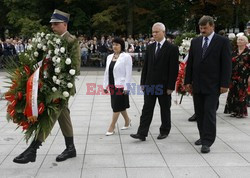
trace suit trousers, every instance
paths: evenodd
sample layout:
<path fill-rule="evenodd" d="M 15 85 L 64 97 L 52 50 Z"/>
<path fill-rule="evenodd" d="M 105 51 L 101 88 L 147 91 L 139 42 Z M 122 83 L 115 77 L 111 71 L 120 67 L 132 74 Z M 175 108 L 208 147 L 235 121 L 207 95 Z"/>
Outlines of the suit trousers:
<path fill-rule="evenodd" d="M 157 97 L 160 106 L 161 120 L 160 134 L 169 134 L 171 127 L 171 113 L 170 109 L 171 105 L 171 95 L 146 95 L 145 93 L 144 98 L 144 103 L 142 111 L 142 114 L 140 118 L 140 125 L 138 129 L 137 133 L 146 137 L 148 134 L 149 128 L 152 121 L 154 109 Z"/>
<path fill-rule="evenodd" d="M 52 124 L 50 129 L 51 129 L 48 133 L 40 132 L 37 139 L 42 142 L 46 141 L 45 140 L 48 136 L 51 130 L 52 130 L 55 123 L 58 119 L 58 121 L 62 132 L 65 137 L 73 137 L 73 129 L 70 116 L 70 111 L 68 107 L 68 104 L 64 104 L 66 105 L 63 105 L 58 114 L 53 116 L 53 119 Z"/>
<path fill-rule="evenodd" d="M 214 143 L 216 136 L 216 112 L 219 99 L 219 94 L 205 94 L 197 93 L 199 94 L 194 93 L 193 96 L 196 117 L 197 119 L 197 124 L 202 145 L 210 146 Z"/>

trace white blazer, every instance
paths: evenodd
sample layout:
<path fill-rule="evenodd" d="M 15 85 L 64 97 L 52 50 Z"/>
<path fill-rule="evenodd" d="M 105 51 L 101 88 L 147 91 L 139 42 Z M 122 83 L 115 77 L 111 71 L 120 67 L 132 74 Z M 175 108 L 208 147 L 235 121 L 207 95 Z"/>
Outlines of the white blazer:
<path fill-rule="evenodd" d="M 131 81 L 132 75 L 132 59 L 130 55 L 124 52 L 120 54 L 114 66 L 113 72 L 115 87 L 118 88 L 124 88 L 124 90 L 127 90 L 127 84 L 129 85 Z M 107 88 L 109 84 L 109 67 L 111 62 L 114 55 L 115 54 L 110 54 L 107 58 L 106 67 L 104 75 L 103 86 L 104 89 L 108 89 Z"/>

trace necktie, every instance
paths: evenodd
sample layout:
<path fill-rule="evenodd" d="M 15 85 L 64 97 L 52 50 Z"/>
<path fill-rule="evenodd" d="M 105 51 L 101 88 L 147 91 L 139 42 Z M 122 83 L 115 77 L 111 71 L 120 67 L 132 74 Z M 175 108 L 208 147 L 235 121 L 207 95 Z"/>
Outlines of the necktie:
<path fill-rule="evenodd" d="M 205 42 L 202 49 L 202 58 L 204 58 L 205 53 L 208 47 L 208 37 L 205 37 Z"/>
<path fill-rule="evenodd" d="M 157 49 L 155 55 L 156 60 L 157 59 L 161 46 L 161 44 L 159 42 L 157 45 Z"/>

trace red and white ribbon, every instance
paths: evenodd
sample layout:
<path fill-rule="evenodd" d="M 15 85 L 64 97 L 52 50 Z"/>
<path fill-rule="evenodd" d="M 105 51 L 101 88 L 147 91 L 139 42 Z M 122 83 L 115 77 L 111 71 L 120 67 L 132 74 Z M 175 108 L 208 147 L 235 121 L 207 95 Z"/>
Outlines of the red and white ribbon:
<path fill-rule="evenodd" d="M 40 66 L 29 78 L 27 82 L 26 89 L 26 106 L 24 112 L 24 114 L 28 117 L 34 116 L 38 117 L 38 106 L 37 102 L 38 90 L 39 78 Z"/>

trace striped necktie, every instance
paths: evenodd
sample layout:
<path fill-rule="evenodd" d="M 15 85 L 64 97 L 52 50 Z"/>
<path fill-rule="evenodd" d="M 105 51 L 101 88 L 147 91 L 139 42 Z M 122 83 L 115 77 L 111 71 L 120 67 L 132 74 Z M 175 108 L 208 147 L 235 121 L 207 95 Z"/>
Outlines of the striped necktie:
<path fill-rule="evenodd" d="M 205 42 L 202 48 L 202 58 L 204 58 L 205 53 L 208 47 L 208 39 L 209 41 L 208 37 L 205 37 Z"/>

